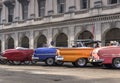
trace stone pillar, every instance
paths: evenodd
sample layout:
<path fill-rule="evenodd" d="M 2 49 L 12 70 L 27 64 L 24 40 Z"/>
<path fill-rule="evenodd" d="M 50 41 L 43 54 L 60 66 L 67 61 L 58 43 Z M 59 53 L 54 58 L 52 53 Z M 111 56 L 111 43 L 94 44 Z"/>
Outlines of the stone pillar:
<path fill-rule="evenodd" d="M 38 14 L 39 10 L 38 5 L 38 0 L 34 0 L 35 10 L 34 9 L 36 19 L 38 16 L 39 18 L 39 12 Z"/>
<path fill-rule="evenodd" d="M 15 39 L 15 45 L 14 43 L 15 47 L 15 48 L 19 46 L 18 43 L 19 39 L 18 36 L 18 32 L 15 32 L 15 36 L 14 41 Z"/>
<path fill-rule="evenodd" d="M 28 15 L 30 18 L 34 18 L 35 16 L 35 0 L 31 0 L 29 3 L 29 7 L 28 7 L 29 9 L 28 12 L 29 10 Z"/>
<path fill-rule="evenodd" d="M 17 21 L 19 20 L 19 15 L 20 17 L 19 13 L 20 9 L 19 11 L 19 5 L 20 5 L 18 1 L 19 0 L 15 0 L 15 4 L 16 4 L 14 7 L 14 18 L 13 16 L 14 19 L 12 20 Z"/>
<path fill-rule="evenodd" d="M 2 23 L 6 23 L 8 21 L 7 16 L 8 18 L 7 14 L 8 16 L 7 12 L 8 14 L 7 9 L 7 8 L 4 4 L 3 6 L 1 15 Z"/>
<path fill-rule="evenodd" d="M 75 30 L 74 32 L 74 26 L 69 26 L 69 32 L 68 43 L 68 47 L 72 47 L 72 44 L 71 46 L 73 39 L 74 41 L 74 34 Z"/>
<path fill-rule="evenodd" d="M 80 9 L 80 0 L 75 0 L 76 10 L 77 11 L 81 10 Z"/>
<path fill-rule="evenodd" d="M 101 41 L 102 32 L 101 27 L 101 23 L 97 22 L 95 23 L 94 36 L 94 40 L 98 40 Z"/>
<path fill-rule="evenodd" d="M 52 15 L 54 11 L 53 10 L 54 6 L 54 2 L 52 2 L 56 0 L 46 0 L 46 2 L 45 9 L 46 7 L 45 11 L 45 15 Z"/>
<path fill-rule="evenodd" d="M 22 4 L 18 2 L 19 3 L 18 7 L 19 5 L 18 9 L 19 13 L 19 19 L 22 20 L 23 19 L 22 16 Z"/>
<path fill-rule="evenodd" d="M 53 6 L 54 14 L 56 15 L 58 13 L 57 10 L 57 0 L 53 0 Z"/>
<path fill-rule="evenodd" d="M 29 48 L 34 49 L 34 39 L 33 35 L 33 33 L 34 35 L 33 30 L 30 31 L 29 44 Z"/>
<path fill-rule="evenodd" d="M 47 40 L 48 38 L 47 45 L 48 43 L 49 47 L 52 47 L 51 44 L 52 39 L 53 41 L 52 37 L 53 33 L 52 35 L 52 28 L 49 28 L 48 31 L 48 36 Z"/>
<path fill-rule="evenodd" d="M 1 51 L 3 52 L 5 49 L 5 35 L 3 33 L 2 38 L 2 42 L 1 40 L 2 44 L 2 48 Z"/>

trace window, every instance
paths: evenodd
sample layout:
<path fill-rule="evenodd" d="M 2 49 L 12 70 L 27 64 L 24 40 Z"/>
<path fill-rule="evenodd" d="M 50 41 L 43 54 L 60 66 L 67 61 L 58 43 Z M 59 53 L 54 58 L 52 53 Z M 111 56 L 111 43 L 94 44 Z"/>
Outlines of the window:
<path fill-rule="evenodd" d="M 8 22 L 12 22 L 13 20 L 14 8 L 14 6 L 10 6 L 9 8 L 8 6 Z"/>
<path fill-rule="evenodd" d="M 25 0 L 25 1 L 22 2 L 22 13 L 23 19 L 27 19 L 28 17 L 28 8 L 29 2 Z"/>
<path fill-rule="evenodd" d="M 39 9 L 38 7 L 39 11 L 39 16 L 42 17 L 40 16 L 45 16 L 45 6 L 46 0 L 38 0 L 38 5 Z"/>
<path fill-rule="evenodd" d="M 114 4 L 118 3 L 118 0 L 109 0 L 109 4 Z"/>
<path fill-rule="evenodd" d="M 80 0 L 81 5 L 81 9 L 85 9 L 89 8 L 90 1 L 88 0 Z"/>
<path fill-rule="evenodd" d="M 57 8 L 58 6 L 57 10 L 58 8 L 58 13 L 64 13 L 65 11 L 65 0 L 57 0 Z"/>

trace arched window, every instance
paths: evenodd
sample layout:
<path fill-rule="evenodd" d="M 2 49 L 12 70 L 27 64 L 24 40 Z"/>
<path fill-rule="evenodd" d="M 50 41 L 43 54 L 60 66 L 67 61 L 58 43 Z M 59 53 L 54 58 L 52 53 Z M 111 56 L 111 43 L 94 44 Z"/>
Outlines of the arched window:
<path fill-rule="evenodd" d="M 56 42 L 54 43 L 56 43 L 56 47 L 68 47 L 68 38 L 66 34 L 62 33 L 61 33 L 59 34 L 58 34 L 56 38 Z"/>
<path fill-rule="evenodd" d="M 14 40 L 11 36 L 8 40 L 8 44 L 7 42 L 8 46 L 7 50 L 8 49 L 13 49 L 14 47 Z"/>
<path fill-rule="evenodd" d="M 86 31 L 83 32 L 78 35 L 78 39 L 93 39 L 93 34 L 90 32 L 86 30 Z"/>
<path fill-rule="evenodd" d="M 120 29 L 118 28 L 115 28 L 111 29 L 106 33 L 105 38 L 105 42 L 106 44 L 110 42 L 111 41 L 116 41 L 120 42 Z"/>
<path fill-rule="evenodd" d="M 25 37 L 22 37 L 21 42 L 21 47 L 29 48 L 29 38 L 27 36 L 23 36 Z"/>
<path fill-rule="evenodd" d="M 44 35 L 40 35 L 37 40 L 37 47 L 44 47 L 44 45 L 47 45 L 47 39 Z"/>

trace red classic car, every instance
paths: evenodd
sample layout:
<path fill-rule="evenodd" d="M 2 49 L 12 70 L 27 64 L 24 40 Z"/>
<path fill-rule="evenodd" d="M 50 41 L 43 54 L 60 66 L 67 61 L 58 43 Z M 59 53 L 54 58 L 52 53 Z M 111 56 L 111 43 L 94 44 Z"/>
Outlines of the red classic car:
<path fill-rule="evenodd" d="M 106 67 L 120 68 L 120 47 L 118 46 L 105 46 L 107 47 L 103 47 L 97 48 L 92 51 L 91 56 L 89 60 L 89 61 L 94 64 L 97 63 L 95 64 L 101 63 Z"/>
<path fill-rule="evenodd" d="M 24 62 L 24 64 L 28 64 L 31 63 L 29 62 L 33 60 L 32 59 L 33 51 L 35 50 L 26 48 L 18 47 L 15 49 L 8 49 L 1 53 L 0 60 L 3 64 L 4 63 L 8 62 L 12 64 L 22 64 L 20 63 Z"/>

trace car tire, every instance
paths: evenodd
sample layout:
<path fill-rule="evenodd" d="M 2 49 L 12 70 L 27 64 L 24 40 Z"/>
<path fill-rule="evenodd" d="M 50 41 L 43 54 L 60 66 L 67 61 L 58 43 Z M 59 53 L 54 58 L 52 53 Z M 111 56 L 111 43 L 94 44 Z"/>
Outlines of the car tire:
<path fill-rule="evenodd" d="M 21 61 L 13 61 L 13 64 L 16 65 L 20 65 L 21 63 Z"/>
<path fill-rule="evenodd" d="M 46 64 L 46 65 L 50 66 L 54 65 L 55 61 L 54 58 L 47 58 L 45 62 Z"/>
<path fill-rule="evenodd" d="M 24 61 L 25 66 L 26 65 L 30 64 L 30 61 Z"/>
<path fill-rule="evenodd" d="M 65 63 L 61 61 L 60 61 L 56 61 L 55 64 L 59 66 L 61 66 Z"/>
<path fill-rule="evenodd" d="M 35 64 L 39 61 L 36 60 L 34 60 L 30 62 L 32 63 L 30 64 Z"/>
<path fill-rule="evenodd" d="M 75 62 L 75 65 L 78 67 L 85 67 L 87 63 L 87 60 L 85 58 L 81 58 L 79 59 Z"/>
<path fill-rule="evenodd" d="M 113 69 L 114 68 L 120 69 L 120 58 L 115 58 L 112 62 Z"/>

